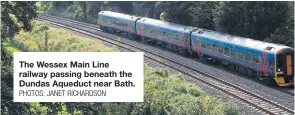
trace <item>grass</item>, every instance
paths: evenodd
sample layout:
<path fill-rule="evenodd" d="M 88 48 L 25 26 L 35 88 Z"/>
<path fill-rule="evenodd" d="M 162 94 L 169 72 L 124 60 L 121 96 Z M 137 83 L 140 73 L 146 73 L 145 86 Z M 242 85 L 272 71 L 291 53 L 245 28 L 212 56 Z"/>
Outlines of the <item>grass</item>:
<path fill-rule="evenodd" d="M 34 28 L 31 32 L 27 32 L 21 31 L 13 39 L 20 43 L 29 51 L 35 52 L 36 51 L 44 51 L 47 49 L 48 52 L 100 52 L 115 52 L 120 50 L 108 47 L 105 47 L 103 43 L 100 41 L 96 39 L 90 39 L 81 37 L 69 31 L 63 29 L 59 29 L 51 28 L 49 24 L 38 21 L 34 23 Z M 46 38 L 47 40 L 47 46 L 46 43 Z"/>
<path fill-rule="evenodd" d="M 13 45 L 9 43 L 5 42 L 7 43 L 3 43 L 3 44 L 5 48 L 9 53 L 13 54 L 13 52 L 22 52 L 22 49 L 15 45 Z"/>

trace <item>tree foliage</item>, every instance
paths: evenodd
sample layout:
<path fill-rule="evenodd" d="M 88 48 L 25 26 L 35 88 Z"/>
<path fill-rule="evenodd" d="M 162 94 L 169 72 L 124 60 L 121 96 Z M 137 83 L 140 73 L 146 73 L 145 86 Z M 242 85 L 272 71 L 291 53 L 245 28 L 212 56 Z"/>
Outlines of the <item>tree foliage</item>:
<path fill-rule="evenodd" d="M 36 13 L 37 7 L 35 6 L 35 2 L 18 2 L 4 1 L 6 2 L 1 2 L 1 39 L 3 40 L 8 37 L 11 38 L 12 38 L 14 34 L 18 32 L 21 29 L 25 29 L 23 30 L 28 31 L 32 29 L 31 24 L 32 19 L 36 18 L 37 16 L 37 11 Z"/>
<path fill-rule="evenodd" d="M 224 2 L 221 7 L 217 10 L 215 19 L 216 25 L 217 30 L 223 32 L 231 34 L 240 36 L 247 37 L 259 40 L 263 40 L 267 37 L 269 37 L 271 33 L 274 33 L 277 29 L 282 28 L 286 25 L 292 14 L 290 12 L 293 8 L 288 6 L 294 2 L 272 1 L 274 2 L 264 1 L 257 2 L 249 1 L 243 1 L 239 2 Z"/>
<path fill-rule="evenodd" d="M 31 22 L 31 20 L 35 18 L 37 16 L 35 2 L 21 2 L 3 1 L 5 2 L 1 2 L 1 113 L 5 115 L 15 115 L 22 114 L 24 115 L 28 113 L 29 104 L 27 103 L 14 103 L 13 100 L 13 76 L 12 63 L 13 59 L 12 54 L 7 51 L 4 47 L 3 42 L 8 38 L 13 38 L 15 34 L 19 32 L 21 29 L 25 31 L 28 31 L 32 29 Z"/>
<path fill-rule="evenodd" d="M 74 9 L 78 10 L 73 13 L 77 16 L 66 15 L 63 13 L 58 12 L 57 15 L 67 17 L 71 17 L 80 21 L 90 22 L 96 25 L 97 21 L 97 13 L 102 10 L 109 10 L 124 13 L 137 15 L 139 16 L 153 18 L 175 23 L 193 26 L 206 29 L 213 30 L 234 35 L 265 41 L 284 44 L 293 47 L 294 27 L 294 3 L 287 1 L 236 1 L 238 2 L 230 1 L 200 1 L 196 2 L 184 1 L 142 1 L 130 2 L 132 1 L 120 2 L 107 1 L 105 2 L 87 2 L 86 10 L 81 11 L 85 6 L 76 6 Z M 75 6 L 72 4 L 67 4 L 69 8 Z M 85 20 L 85 14 L 87 15 Z"/>

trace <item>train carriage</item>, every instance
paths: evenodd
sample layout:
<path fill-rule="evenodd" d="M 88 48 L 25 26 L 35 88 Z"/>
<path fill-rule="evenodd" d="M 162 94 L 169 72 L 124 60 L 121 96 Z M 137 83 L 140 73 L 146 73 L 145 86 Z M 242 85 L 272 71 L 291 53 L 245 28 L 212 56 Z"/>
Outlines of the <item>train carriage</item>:
<path fill-rule="evenodd" d="M 254 76 L 263 81 L 275 81 L 280 86 L 289 86 L 294 84 L 294 52 L 293 48 L 282 45 L 274 44 L 246 38 L 239 37 L 194 27 L 177 24 L 149 18 L 143 18 L 135 16 L 119 13 L 108 11 L 102 11 L 98 13 L 98 23 L 102 30 L 113 33 L 118 32 L 128 33 L 128 35 L 136 36 L 145 42 L 157 43 L 165 46 L 170 46 L 174 51 L 178 51 L 182 54 L 187 54 L 188 51 L 191 56 L 196 54 L 202 59 L 206 58 L 215 62 L 221 62 L 224 64 L 229 66 L 239 72 L 246 73 L 247 75 Z"/>
<path fill-rule="evenodd" d="M 185 54 L 189 51 L 190 47 L 190 33 L 194 28 L 192 27 L 183 25 L 175 24 L 159 20 L 157 20 L 149 18 L 140 18 L 136 23 L 136 31 L 139 36 L 146 41 L 158 42 L 161 44 L 169 45 L 173 47 L 176 50 L 183 54 Z"/>
<path fill-rule="evenodd" d="M 102 11 L 98 13 L 98 24 L 100 25 L 101 29 L 106 31 L 113 32 L 127 32 L 131 34 L 136 34 L 135 28 L 136 20 L 138 20 L 140 17 L 135 16 L 126 14 L 119 13 L 108 11 Z"/>
<path fill-rule="evenodd" d="M 211 58 L 219 60 L 233 67 L 236 71 L 243 72 L 247 73 L 248 75 L 257 77 L 262 80 L 269 81 L 273 81 L 275 78 L 276 83 L 281 86 L 287 86 L 293 84 L 294 77 L 294 73 L 293 69 L 294 69 L 293 59 L 294 53 L 292 48 L 286 46 L 274 44 L 246 38 L 239 37 L 212 31 L 208 30 L 199 29 L 192 32 L 191 38 L 192 42 L 191 41 L 192 50 L 196 53 L 207 58 Z M 285 63 L 285 65 L 278 65 L 278 63 Z"/>

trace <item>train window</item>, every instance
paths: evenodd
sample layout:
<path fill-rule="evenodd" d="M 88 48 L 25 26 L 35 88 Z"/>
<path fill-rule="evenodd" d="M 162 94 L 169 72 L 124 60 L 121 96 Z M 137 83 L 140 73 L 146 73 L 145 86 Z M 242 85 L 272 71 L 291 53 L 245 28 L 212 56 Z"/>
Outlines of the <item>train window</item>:
<path fill-rule="evenodd" d="M 231 52 L 232 57 L 236 58 L 237 56 L 237 51 L 232 49 Z"/>
<path fill-rule="evenodd" d="M 204 42 L 202 41 L 201 47 L 206 48 L 206 42 Z"/>
<path fill-rule="evenodd" d="M 230 56 L 230 49 L 226 47 L 224 49 L 224 54 L 228 56 Z"/>
<path fill-rule="evenodd" d="M 212 47 L 213 50 L 216 51 L 217 51 L 217 45 L 213 44 Z"/>
<path fill-rule="evenodd" d="M 246 60 L 251 61 L 251 54 L 247 53 L 245 53 L 245 58 Z"/>
<path fill-rule="evenodd" d="M 244 59 L 244 52 L 240 51 L 238 53 L 238 58 Z"/>
<path fill-rule="evenodd" d="M 222 46 L 218 46 L 218 52 L 223 53 L 223 47 Z"/>
<path fill-rule="evenodd" d="M 260 59 L 258 55 L 252 55 L 253 59 L 252 61 L 255 63 L 259 64 L 260 63 Z"/>
<path fill-rule="evenodd" d="M 212 44 L 208 43 L 207 42 L 207 47 L 208 49 L 212 49 Z"/>

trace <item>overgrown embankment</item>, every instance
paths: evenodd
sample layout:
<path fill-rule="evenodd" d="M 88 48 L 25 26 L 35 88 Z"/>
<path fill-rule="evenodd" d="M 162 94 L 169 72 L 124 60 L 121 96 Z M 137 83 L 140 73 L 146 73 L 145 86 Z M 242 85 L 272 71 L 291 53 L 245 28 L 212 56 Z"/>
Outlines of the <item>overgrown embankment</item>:
<path fill-rule="evenodd" d="M 223 102 L 217 97 L 208 95 L 193 84 L 188 82 L 180 75 L 169 75 L 167 70 L 156 68 L 151 68 L 144 64 L 144 103 L 64 103 L 60 104 L 52 103 L 31 103 L 30 105 L 31 109 L 29 111 L 36 114 L 40 113 L 45 114 L 57 114 L 57 112 L 65 114 L 71 113 L 72 114 L 108 114 L 112 115 L 123 114 L 130 114 L 134 115 L 143 114 L 152 114 L 157 115 L 168 114 L 177 115 L 181 114 L 190 115 L 226 115 L 238 114 L 238 108 L 229 102 Z M 104 46 L 103 42 L 93 39 L 83 38 L 68 31 L 60 29 L 51 28 L 49 24 L 38 22 L 33 23 L 33 30 L 30 32 L 26 32 L 22 31 L 15 35 L 12 44 L 16 45 L 25 51 L 35 52 L 36 51 L 61 52 L 103 52 L 118 51 L 120 50 Z M 6 50 L 12 49 L 10 45 L 6 45 Z M 12 52 L 18 50 L 11 50 Z"/>

